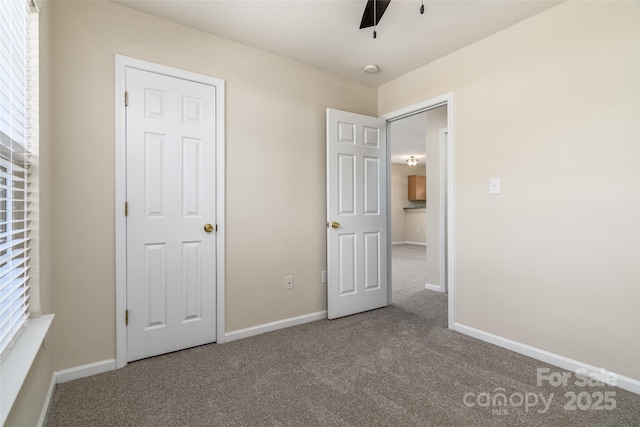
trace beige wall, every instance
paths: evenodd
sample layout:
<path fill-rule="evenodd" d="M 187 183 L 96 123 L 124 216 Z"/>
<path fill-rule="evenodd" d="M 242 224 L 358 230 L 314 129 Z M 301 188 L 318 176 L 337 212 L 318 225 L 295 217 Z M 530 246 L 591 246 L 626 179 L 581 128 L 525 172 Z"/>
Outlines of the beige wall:
<path fill-rule="evenodd" d="M 625 375 L 640 380 L 639 191 L 640 44 L 638 4 L 633 2 L 567 2 L 379 87 L 379 115 L 453 90 L 455 98 L 456 322 Z M 502 178 L 502 195 L 488 195 L 488 178 Z"/>
<path fill-rule="evenodd" d="M 426 134 L 427 142 L 426 146 L 427 192 L 426 232 L 425 239 L 427 243 L 427 264 L 426 283 L 440 287 L 440 274 L 442 254 L 441 237 L 441 229 L 443 225 L 443 219 L 441 213 L 441 201 L 440 157 L 445 154 L 440 152 L 440 129 L 447 128 L 447 106 L 443 106 L 426 111 Z"/>
<path fill-rule="evenodd" d="M 391 193 L 389 197 L 391 209 L 391 236 L 392 242 L 398 243 L 406 241 L 406 216 L 403 207 L 407 198 L 406 191 L 406 175 L 404 175 L 402 170 L 405 166 L 398 164 L 391 164 Z"/>
<path fill-rule="evenodd" d="M 39 187 L 37 204 L 39 211 L 39 218 L 37 222 L 39 230 L 38 244 L 39 248 L 38 301 L 39 311 L 46 314 L 54 312 L 54 295 L 51 271 L 51 244 L 51 225 L 52 221 L 51 208 L 51 183 L 50 146 L 51 142 L 49 137 L 50 127 L 50 94 L 49 57 L 50 53 L 49 36 L 49 2 L 42 2 L 40 6 L 39 26 L 40 30 L 40 134 L 38 164 Z M 54 343 L 51 329 L 46 338 L 46 347 L 40 349 L 36 358 L 7 419 L 5 426 L 33 426 L 37 425 L 53 374 Z"/>
<path fill-rule="evenodd" d="M 325 108 L 330 107 L 371 115 L 376 115 L 377 90 L 358 82 L 125 8 L 109 1 L 54 2 L 52 6 L 52 85 L 55 102 L 53 113 L 53 175 L 56 324 L 55 366 L 57 370 L 115 357 L 114 170 L 114 54 L 120 54 L 226 79 L 226 330 L 230 331 L 326 309 L 326 286 L 321 283 L 321 271 L 325 269 Z M 294 275 L 295 290 L 284 291 L 284 276 Z"/>
<path fill-rule="evenodd" d="M 406 241 L 415 244 L 427 244 L 426 238 L 427 214 L 427 209 L 414 209 L 405 211 L 406 217 L 406 226 L 405 231 Z"/>

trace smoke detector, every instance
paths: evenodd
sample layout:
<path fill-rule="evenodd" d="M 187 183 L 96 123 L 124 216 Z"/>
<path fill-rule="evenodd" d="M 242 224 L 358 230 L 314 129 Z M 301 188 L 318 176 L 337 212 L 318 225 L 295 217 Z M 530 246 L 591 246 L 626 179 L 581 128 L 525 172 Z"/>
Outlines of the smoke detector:
<path fill-rule="evenodd" d="M 379 71 L 379 67 L 376 65 L 374 64 L 364 65 L 363 70 L 364 72 L 372 74 L 376 73 Z"/>

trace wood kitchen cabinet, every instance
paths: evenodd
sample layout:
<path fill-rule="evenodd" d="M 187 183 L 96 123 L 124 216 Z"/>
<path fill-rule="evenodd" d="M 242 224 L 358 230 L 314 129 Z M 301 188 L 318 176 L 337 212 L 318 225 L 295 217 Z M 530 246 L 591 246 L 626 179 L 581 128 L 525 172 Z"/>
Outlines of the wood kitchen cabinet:
<path fill-rule="evenodd" d="M 413 201 L 426 201 L 426 176 L 418 175 L 409 175 L 408 178 L 408 200 Z"/>

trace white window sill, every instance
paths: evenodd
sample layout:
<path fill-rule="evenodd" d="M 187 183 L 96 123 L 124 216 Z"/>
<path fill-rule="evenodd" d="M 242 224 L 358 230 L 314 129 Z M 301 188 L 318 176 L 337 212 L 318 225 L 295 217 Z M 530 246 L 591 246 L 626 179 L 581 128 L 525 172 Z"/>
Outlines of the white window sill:
<path fill-rule="evenodd" d="M 35 319 L 28 320 L 27 326 L 7 355 L 0 365 L 0 427 L 4 424 L 35 359 L 54 318 L 54 314 L 47 314 Z"/>

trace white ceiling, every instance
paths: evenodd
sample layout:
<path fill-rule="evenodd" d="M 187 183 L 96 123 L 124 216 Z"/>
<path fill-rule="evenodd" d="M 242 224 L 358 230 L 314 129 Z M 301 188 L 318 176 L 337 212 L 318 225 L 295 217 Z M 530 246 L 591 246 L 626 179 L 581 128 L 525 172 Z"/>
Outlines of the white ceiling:
<path fill-rule="evenodd" d="M 135 9 L 290 58 L 309 65 L 359 80 L 370 85 L 378 86 L 445 55 L 488 36 L 553 6 L 561 2 L 541 0 L 451 0 L 437 1 L 425 0 L 425 15 L 419 14 L 420 0 L 392 0 L 377 29 L 378 39 L 372 39 L 372 29 L 358 29 L 367 0 L 113 0 L 119 3 Z M 378 74 L 365 74 L 361 68 L 369 63 L 381 67 Z"/>
<path fill-rule="evenodd" d="M 420 165 L 424 165 L 426 160 L 426 143 L 427 145 L 426 130 L 427 121 L 426 118 L 426 112 L 422 112 L 390 123 L 388 129 L 388 135 L 390 144 L 391 162 L 399 164 L 406 164 L 406 160 L 413 156 L 420 161 Z"/>

